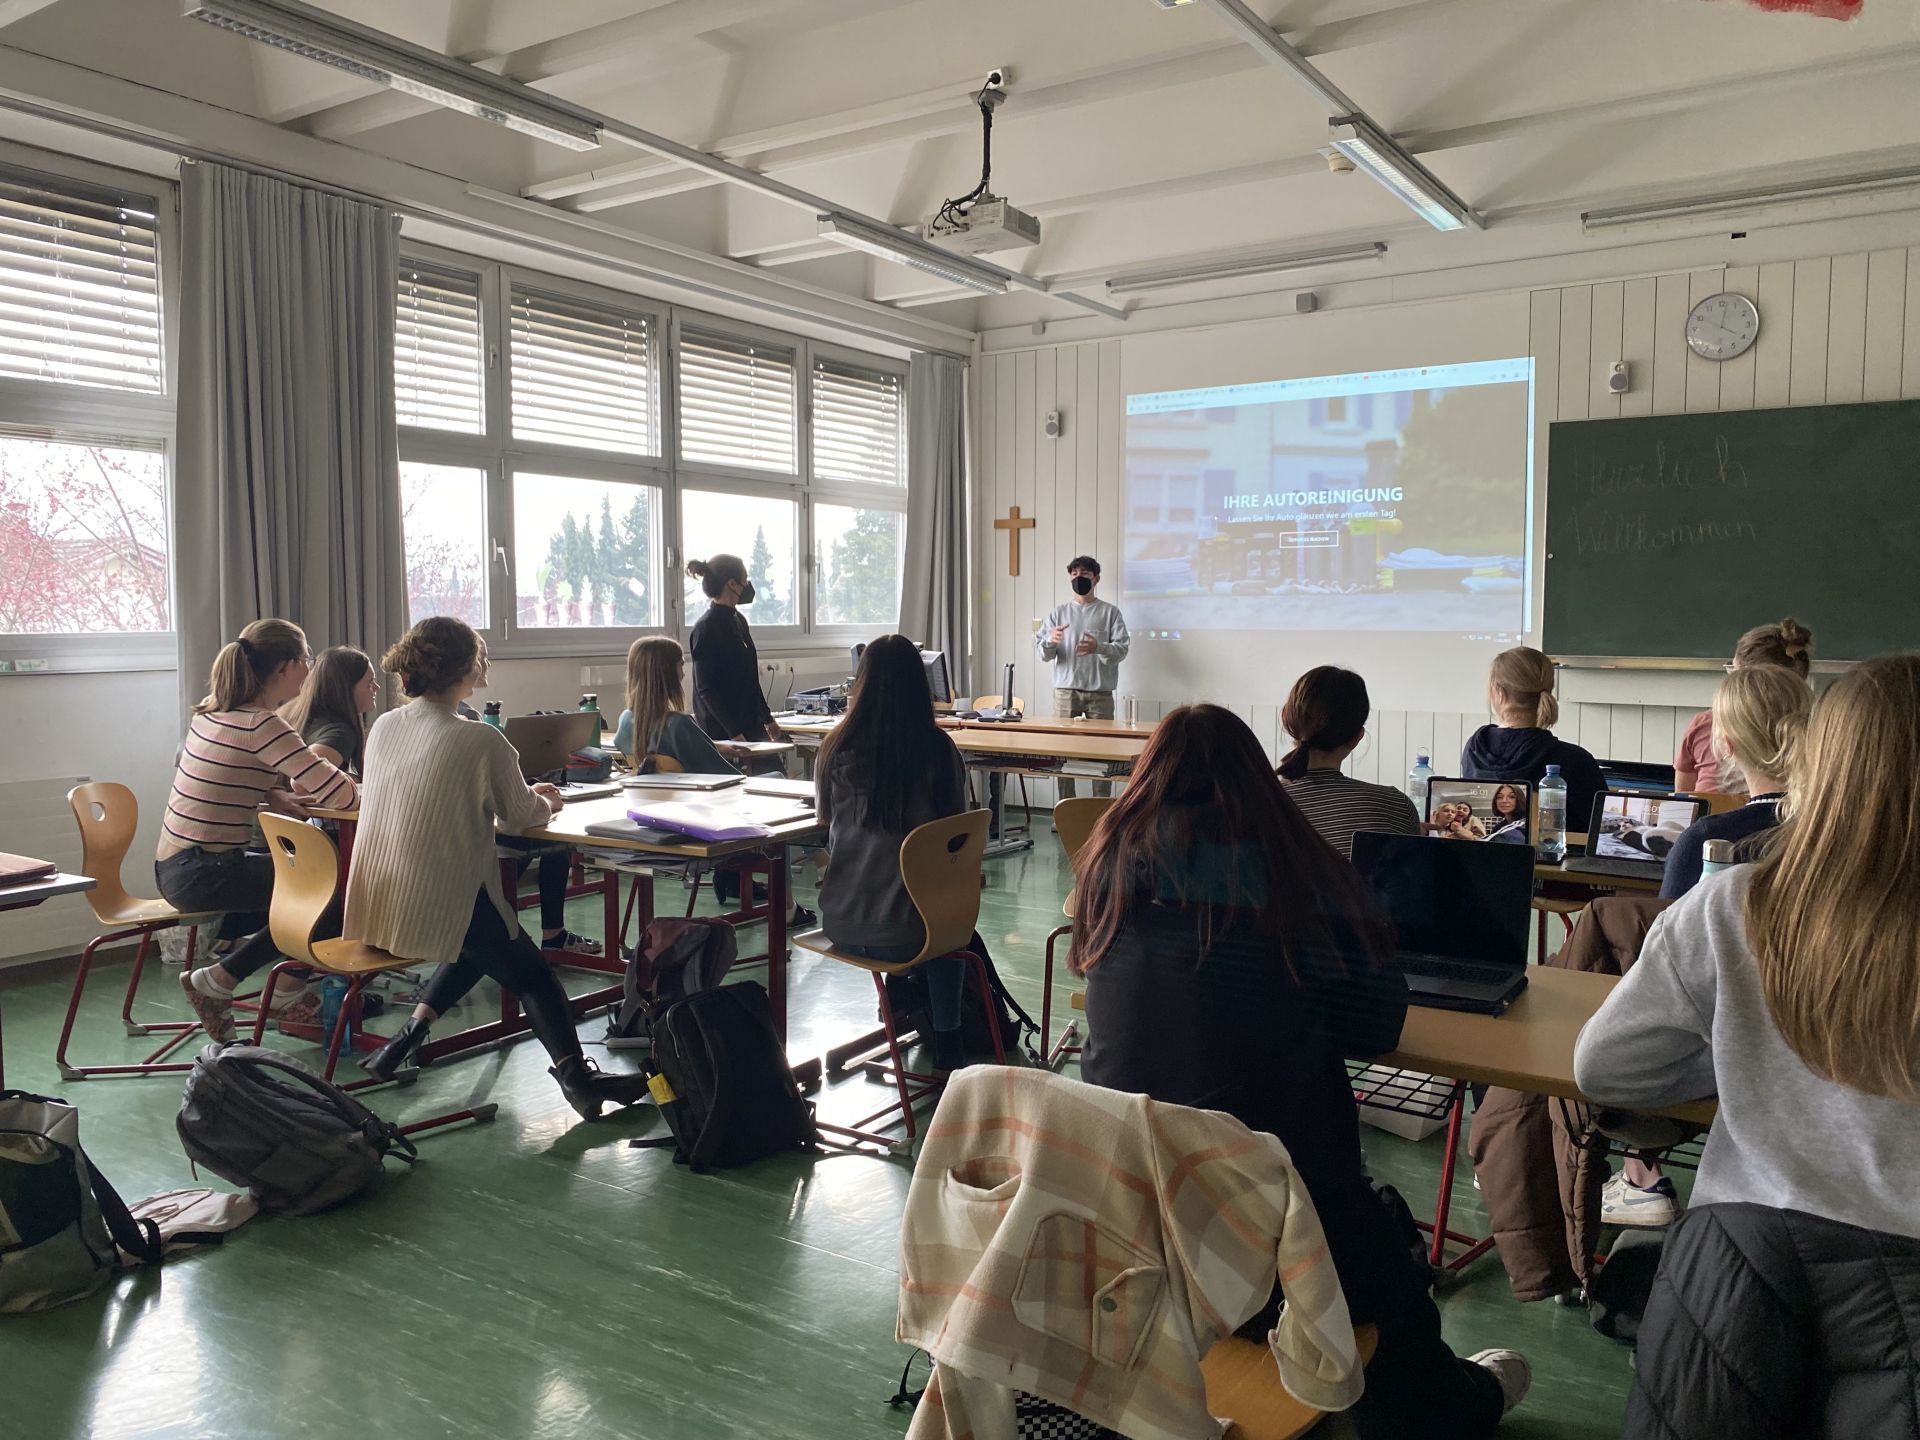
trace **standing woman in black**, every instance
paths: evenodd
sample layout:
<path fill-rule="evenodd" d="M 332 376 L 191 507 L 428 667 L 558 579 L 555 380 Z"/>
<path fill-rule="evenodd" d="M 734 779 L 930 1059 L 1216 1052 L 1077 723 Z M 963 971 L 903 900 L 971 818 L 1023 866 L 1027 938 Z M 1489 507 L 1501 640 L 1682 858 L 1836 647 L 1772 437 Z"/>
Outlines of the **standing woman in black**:
<path fill-rule="evenodd" d="M 690 631 L 689 649 L 694 668 L 694 717 L 713 741 L 751 741 L 782 738 L 761 690 L 756 649 L 748 623 L 737 607 L 753 603 L 754 590 L 741 557 L 724 554 L 689 562 L 686 573 L 700 580 L 710 607 Z"/>

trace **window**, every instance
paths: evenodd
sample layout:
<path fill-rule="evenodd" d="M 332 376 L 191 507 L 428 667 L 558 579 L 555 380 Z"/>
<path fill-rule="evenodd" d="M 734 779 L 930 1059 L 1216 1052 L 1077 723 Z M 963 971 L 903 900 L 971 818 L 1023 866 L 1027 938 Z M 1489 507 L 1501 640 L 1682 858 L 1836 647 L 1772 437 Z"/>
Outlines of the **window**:
<path fill-rule="evenodd" d="M 163 345 L 160 205 L 155 197 L 96 178 L 82 179 L 0 166 L 0 656 L 75 668 L 172 663 L 168 463 L 174 421 Z"/>
<path fill-rule="evenodd" d="M 734 469 L 769 471 L 785 475 L 797 474 L 795 433 L 796 405 L 793 349 L 689 329 L 682 332 L 677 353 L 681 458 L 688 463 Z"/>
<path fill-rule="evenodd" d="M 897 511 L 819 504 L 814 507 L 816 595 L 815 624 L 853 624 L 890 629 L 898 623 L 903 549 L 903 516 Z"/>
<path fill-rule="evenodd" d="M 687 489 L 680 497 L 685 556 L 703 559 L 719 553 L 740 554 L 756 594 L 747 616 L 756 628 L 799 625 L 799 504 L 790 500 Z M 683 614 L 689 627 L 708 606 L 699 580 L 683 576 Z"/>
<path fill-rule="evenodd" d="M 397 293 L 395 354 L 398 419 L 401 425 L 471 434 L 481 434 L 486 426 L 479 277 L 403 260 Z"/>
<path fill-rule="evenodd" d="M 453 616 L 479 628 L 488 626 L 486 472 L 479 468 L 403 461 L 400 468 L 404 547 L 410 624 L 435 615 Z"/>
<path fill-rule="evenodd" d="M 648 313 L 629 313 L 596 303 L 515 289 L 511 293 L 511 388 L 514 438 L 641 456 L 659 455 L 658 382 L 655 321 Z"/>
<path fill-rule="evenodd" d="M 813 475 L 820 479 L 901 485 L 905 480 L 904 375 L 865 369 L 824 358 L 813 366 L 812 415 Z"/>
<path fill-rule="evenodd" d="M 514 476 L 514 623 L 521 628 L 657 627 L 663 623 L 659 550 L 661 491 L 644 485 L 523 472 Z"/>

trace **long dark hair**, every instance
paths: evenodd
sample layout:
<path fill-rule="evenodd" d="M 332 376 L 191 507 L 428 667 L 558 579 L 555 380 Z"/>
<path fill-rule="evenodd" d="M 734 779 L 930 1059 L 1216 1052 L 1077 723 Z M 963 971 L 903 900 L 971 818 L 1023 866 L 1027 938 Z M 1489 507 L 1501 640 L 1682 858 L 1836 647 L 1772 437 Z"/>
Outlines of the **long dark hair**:
<path fill-rule="evenodd" d="M 305 738 L 306 732 L 316 721 L 333 722 L 350 727 L 355 737 L 351 750 L 342 755 L 342 768 L 358 771 L 364 752 L 366 723 L 355 701 L 354 690 L 373 668 L 369 657 L 354 647 L 338 646 L 323 650 L 314 663 L 299 695 L 281 708 L 280 715 L 290 727 Z"/>
<path fill-rule="evenodd" d="M 906 834 L 910 800 L 930 783 L 949 745 L 935 722 L 931 691 L 918 647 L 903 635 L 882 636 L 865 647 L 844 718 L 823 743 L 816 765 L 824 775 L 842 753 L 848 756 L 859 787 L 868 792 L 871 814 L 886 833 Z"/>
<path fill-rule="evenodd" d="M 1320 666 L 1306 672 L 1294 684 L 1284 704 L 1281 717 L 1283 725 L 1296 744 L 1279 763 L 1278 772 L 1284 779 L 1297 780 L 1307 772 L 1310 750 L 1333 751 L 1359 738 L 1371 713 L 1370 700 L 1364 678 L 1352 671 L 1333 666 Z"/>
<path fill-rule="evenodd" d="M 1240 933 L 1271 941 L 1296 979 L 1301 955 L 1313 950 L 1333 954 L 1357 947 L 1375 965 L 1386 958 L 1392 937 L 1386 920 L 1360 875 L 1321 838 L 1291 800 L 1253 733 L 1238 716 L 1218 706 L 1203 704 L 1176 708 L 1154 728 L 1126 789 L 1100 819 L 1074 865 L 1078 898 L 1071 970 L 1084 975 L 1111 950 L 1135 905 L 1156 904 L 1192 913 L 1202 959 L 1217 941 Z M 1193 861 L 1205 851 L 1229 857 L 1223 873 L 1200 875 Z M 1135 893 L 1141 871 L 1154 875 L 1154 896 Z"/>

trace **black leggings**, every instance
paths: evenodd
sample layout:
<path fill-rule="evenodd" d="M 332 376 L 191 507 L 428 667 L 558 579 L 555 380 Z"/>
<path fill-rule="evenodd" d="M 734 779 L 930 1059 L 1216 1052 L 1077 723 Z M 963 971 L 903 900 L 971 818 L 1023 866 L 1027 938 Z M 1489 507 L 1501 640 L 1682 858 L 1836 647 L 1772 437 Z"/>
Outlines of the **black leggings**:
<path fill-rule="evenodd" d="M 438 967 L 420 1002 L 439 1015 L 456 1003 L 483 977 L 491 978 L 517 997 L 539 1039 L 556 1062 L 582 1054 L 564 991 L 538 947 L 516 923 L 511 930 L 485 888 L 479 890 L 458 961 Z"/>

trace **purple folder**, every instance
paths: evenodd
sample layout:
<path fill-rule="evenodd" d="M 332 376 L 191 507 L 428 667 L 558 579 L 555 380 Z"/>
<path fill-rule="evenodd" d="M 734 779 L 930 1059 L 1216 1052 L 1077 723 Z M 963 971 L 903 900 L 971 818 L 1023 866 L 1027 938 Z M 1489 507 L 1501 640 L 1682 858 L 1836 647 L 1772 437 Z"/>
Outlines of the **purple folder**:
<path fill-rule="evenodd" d="M 673 832 L 708 843 L 768 838 L 772 833 L 766 826 L 737 818 L 737 812 L 730 807 L 723 807 L 692 801 L 664 801 L 631 807 L 627 812 L 630 819 L 639 824 Z"/>

